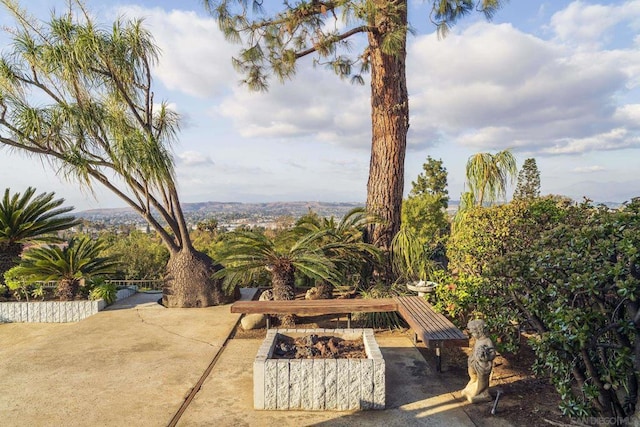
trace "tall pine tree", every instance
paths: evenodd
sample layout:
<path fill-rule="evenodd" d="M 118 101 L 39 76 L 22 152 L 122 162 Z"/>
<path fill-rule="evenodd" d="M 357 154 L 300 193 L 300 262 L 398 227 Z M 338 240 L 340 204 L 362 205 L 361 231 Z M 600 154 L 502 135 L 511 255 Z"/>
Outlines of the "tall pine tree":
<path fill-rule="evenodd" d="M 513 197 L 515 199 L 522 199 L 527 200 L 539 197 L 540 193 L 540 175 L 535 158 L 529 158 L 525 160 L 522 168 L 519 173 L 517 181 L 517 185 Z"/>
<path fill-rule="evenodd" d="M 293 3 L 285 2 L 282 8 L 269 3 L 268 10 L 263 0 L 204 0 L 204 4 L 218 21 L 221 29 L 229 40 L 244 44 L 240 54 L 233 61 L 236 68 L 246 76 L 244 82 L 254 90 L 267 90 L 269 77 L 273 74 L 281 81 L 294 77 L 297 60 L 312 55 L 317 63 L 329 65 L 340 77 L 349 77 L 355 82 L 363 83 L 362 73 L 371 72 L 371 112 L 372 134 L 370 167 L 367 188 L 367 209 L 382 220 L 371 227 L 367 235 L 368 241 L 385 250 L 389 249 L 393 238 L 400 228 L 402 202 L 404 187 L 404 165 L 409 118 L 408 97 L 406 78 L 406 37 L 409 26 L 407 0 L 303 0 Z M 440 35 L 445 35 L 452 24 L 462 17 L 477 10 L 490 19 L 501 5 L 502 0 L 430 0 L 426 13 L 435 25 Z M 366 48 L 352 55 L 350 39 L 358 35 L 367 36 Z"/>

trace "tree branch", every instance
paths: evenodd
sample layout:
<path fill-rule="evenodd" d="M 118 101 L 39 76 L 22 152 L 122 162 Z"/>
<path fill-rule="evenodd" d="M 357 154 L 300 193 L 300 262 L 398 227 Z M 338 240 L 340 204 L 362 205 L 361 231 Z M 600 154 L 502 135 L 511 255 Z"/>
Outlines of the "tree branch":
<path fill-rule="evenodd" d="M 355 34 L 365 32 L 373 32 L 373 33 L 377 32 L 377 27 L 367 26 L 364 25 L 359 27 L 354 28 L 346 32 L 332 38 L 334 43 L 345 39 Z M 319 49 L 315 46 L 296 53 L 295 55 L 296 59 L 298 59 L 315 52 Z"/>

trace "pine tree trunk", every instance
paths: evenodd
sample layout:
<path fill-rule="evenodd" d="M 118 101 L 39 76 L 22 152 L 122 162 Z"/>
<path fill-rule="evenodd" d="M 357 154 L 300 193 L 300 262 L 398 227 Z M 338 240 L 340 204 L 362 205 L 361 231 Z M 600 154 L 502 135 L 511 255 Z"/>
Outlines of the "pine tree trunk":
<path fill-rule="evenodd" d="M 2 242 L 0 245 L 0 284 L 4 284 L 4 273 L 13 267 L 17 265 L 20 261 L 20 255 L 23 249 L 23 245 L 19 243 L 12 243 Z"/>
<path fill-rule="evenodd" d="M 166 268 L 165 286 L 163 290 L 163 305 L 169 308 L 189 308 L 206 307 L 230 302 L 233 298 L 227 297 L 222 290 L 221 279 L 215 279 L 211 276 L 222 267 L 216 266 L 210 257 L 192 248 L 183 248 L 179 251 L 172 252 Z M 238 298 L 237 291 L 234 298 Z"/>
<path fill-rule="evenodd" d="M 404 186 L 404 166 L 409 117 L 408 96 L 405 65 L 406 57 L 406 34 L 400 49 L 393 55 L 383 53 L 381 47 L 385 31 L 389 26 L 386 18 L 382 15 L 375 24 L 379 31 L 369 33 L 371 72 L 372 141 L 370 167 L 367 189 L 367 209 L 378 216 L 382 222 L 371 226 L 367 238 L 368 242 L 373 244 L 385 251 L 389 250 L 393 238 L 400 228 L 401 220 L 401 209 Z M 387 280 L 392 280 L 390 262 L 387 262 L 386 272 Z M 402 19 L 406 25 L 406 10 Z"/>

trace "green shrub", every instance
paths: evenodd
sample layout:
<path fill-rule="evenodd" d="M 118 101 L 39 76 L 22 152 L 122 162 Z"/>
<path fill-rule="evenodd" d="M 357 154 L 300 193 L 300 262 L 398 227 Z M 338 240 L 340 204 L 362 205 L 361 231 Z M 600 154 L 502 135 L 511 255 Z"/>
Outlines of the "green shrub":
<path fill-rule="evenodd" d="M 13 295 L 16 300 L 20 301 L 24 297 L 28 301 L 31 295 L 30 290 L 32 281 L 30 281 L 28 276 L 24 275 L 21 266 L 15 266 L 8 270 L 4 274 L 4 280 L 8 289 Z"/>
<path fill-rule="evenodd" d="M 94 300 L 103 299 L 107 305 L 113 304 L 116 300 L 117 294 L 117 288 L 115 284 L 111 283 L 103 283 L 105 282 L 94 285 L 89 294 L 89 299 Z"/>
<path fill-rule="evenodd" d="M 483 275 L 491 285 L 484 291 L 500 297 L 503 303 L 496 305 L 491 316 L 496 318 L 517 314 L 518 321 L 536 330 L 532 343 L 537 359 L 534 367 L 537 373 L 549 375 L 562 400 L 560 408 L 564 414 L 574 417 L 598 416 L 626 418 L 634 412 L 637 399 L 637 385 L 640 379 L 640 355 L 637 351 L 640 332 L 640 199 L 636 199 L 623 209 L 613 211 L 603 206 L 594 207 L 587 203 L 567 208 L 562 222 L 556 224 L 528 244 L 495 259 L 491 267 L 486 269 Z"/>

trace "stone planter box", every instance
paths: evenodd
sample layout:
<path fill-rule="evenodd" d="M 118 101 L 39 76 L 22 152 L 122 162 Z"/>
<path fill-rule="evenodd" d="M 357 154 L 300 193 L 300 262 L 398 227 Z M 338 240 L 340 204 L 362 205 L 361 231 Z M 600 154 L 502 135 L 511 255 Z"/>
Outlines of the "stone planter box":
<path fill-rule="evenodd" d="M 0 303 L 0 323 L 13 322 L 27 322 L 56 323 L 77 322 L 97 313 L 105 308 L 106 304 L 103 299 L 92 301 L 63 301 L 17 302 L 4 302 Z M 117 292 L 117 300 L 126 298 L 136 293 L 136 289 L 122 289 Z"/>
<path fill-rule="evenodd" d="M 254 408 L 268 410 L 330 410 L 343 411 L 385 408 L 385 363 L 373 333 L 372 329 L 277 329 L 269 331 L 254 361 L 253 371 L 254 393 Z M 298 337 L 311 334 L 336 336 L 346 339 L 353 339 L 359 336 L 363 338 L 368 359 L 271 359 L 278 334 Z"/>

